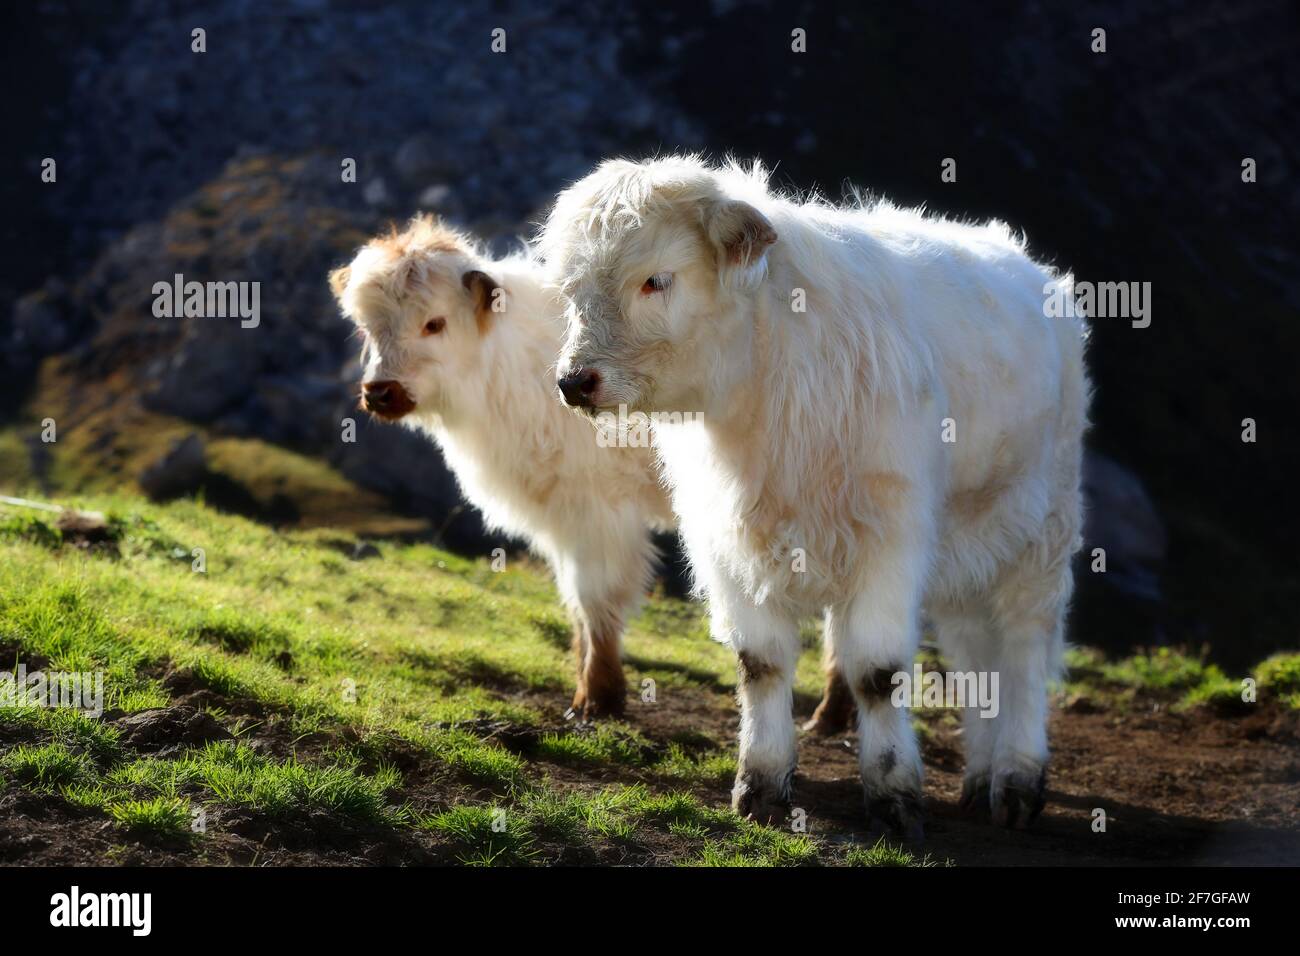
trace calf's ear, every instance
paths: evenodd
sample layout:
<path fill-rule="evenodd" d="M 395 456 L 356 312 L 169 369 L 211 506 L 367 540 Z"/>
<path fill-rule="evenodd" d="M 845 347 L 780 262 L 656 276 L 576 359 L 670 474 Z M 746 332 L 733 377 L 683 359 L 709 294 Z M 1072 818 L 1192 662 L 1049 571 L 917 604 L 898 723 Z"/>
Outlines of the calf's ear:
<path fill-rule="evenodd" d="M 336 300 L 341 298 L 344 291 L 350 279 L 350 266 L 343 266 L 330 272 L 329 277 L 329 284 L 332 292 Z"/>
<path fill-rule="evenodd" d="M 480 270 L 469 270 L 462 275 L 462 284 L 468 294 L 473 305 L 480 332 L 486 331 L 493 314 L 503 312 L 505 308 L 505 291 L 491 276 Z"/>
<path fill-rule="evenodd" d="M 777 241 L 777 233 L 767 218 L 758 210 L 747 203 L 737 200 L 728 200 L 716 204 L 709 212 L 706 224 L 709 237 L 719 252 L 721 270 L 734 272 L 739 279 L 755 282 L 761 279 L 765 271 L 765 258 L 769 247 Z"/>

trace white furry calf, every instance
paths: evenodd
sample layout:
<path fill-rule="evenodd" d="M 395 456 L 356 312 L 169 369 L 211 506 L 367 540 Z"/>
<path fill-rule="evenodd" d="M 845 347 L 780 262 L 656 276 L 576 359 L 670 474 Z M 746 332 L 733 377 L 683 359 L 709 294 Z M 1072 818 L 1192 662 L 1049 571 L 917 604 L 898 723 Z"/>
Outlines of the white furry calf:
<path fill-rule="evenodd" d="M 651 527 L 673 525 L 672 513 L 647 448 L 599 448 L 593 430 L 554 401 L 553 368 L 563 335 L 563 317 L 556 299 L 542 287 L 536 263 L 526 256 L 491 262 L 466 237 L 419 216 L 403 231 L 369 241 L 349 265 L 332 272 L 329 281 L 342 309 L 364 335 L 363 405 L 375 416 L 420 428 L 436 439 L 466 498 L 481 510 L 489 526 L 523 538 L 548 561 L 573 621 L 579 675 L 571 709 L 580 719 L 623 712 L 626 694 L 621 662 L 621 631 L 652 576 Z"/>
<path fill-rule="evenodd" d="M 791 709 L 800 617 L 828 610 L 827 640 L 859 709 L 860 766 L 869 817 L 909 836 L 920 834 L 922 764 L 907 710 L 891 704 L 892 681 L 913 660 L 923 611 L 932 618 L 948 660 L 960 671 L 999 672 L 1001 701 L 995 719 L 965 710 L 965 804 L 985 803 L 1001 823 L 1025 825 L 1044 805 L 1049 682 L 1058 669 L 1080 525 L 1080 460 L 1088 397 L 1080 323 L 1044 317 L 1044 292 L 1062 281 L 1031 260 L 1004 225 L 961 225 L 886 205 L 840 208 L 773 195 L 760 169 L 713 168 L 693 158 L 669 158 L 640 164 L 612 160 L 560 195 L 544 231 L 541 249 L 570 303 L 570 325 L 559 368 L 561 389 L 571 405 L 699 413 L 697 422 L 658 425 L 655 437 L 697 580 L 710 602 L 713 633 L 737 652 L 742 731 L 733 803 L 740 812 L 768 819 L 785 812 L 797 758 Z"/>

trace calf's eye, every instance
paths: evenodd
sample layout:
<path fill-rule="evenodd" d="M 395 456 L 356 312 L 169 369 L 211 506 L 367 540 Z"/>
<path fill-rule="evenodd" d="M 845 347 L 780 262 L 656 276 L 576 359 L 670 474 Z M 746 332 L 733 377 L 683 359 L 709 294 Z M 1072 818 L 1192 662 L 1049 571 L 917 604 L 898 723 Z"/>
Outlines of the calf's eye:
<path fill-rule="evenodd" d="M 422 335 L 426 336 L 438 334 L 442 332 L 446 325 L 446 319 L 443 317 L 435 317 L 428 320 L 425 324 L 422 330 Z"/>
<path fill-rule="evenodd" d="M 650 295 L 667 290 L 671 286 L 673 279 L 672 273 L 666 272 L 662 272 L 651 276 L 645 280 L 640 290 L 642 295 Z"/>

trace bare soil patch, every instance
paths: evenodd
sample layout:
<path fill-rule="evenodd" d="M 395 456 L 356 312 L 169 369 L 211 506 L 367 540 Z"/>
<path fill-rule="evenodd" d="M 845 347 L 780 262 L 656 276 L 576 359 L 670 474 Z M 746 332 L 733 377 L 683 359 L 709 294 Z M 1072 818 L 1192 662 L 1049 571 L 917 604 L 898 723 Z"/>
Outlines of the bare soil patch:
<path fill-rule="evenodd" d="M 1070 713 L 1057 708 L 1051 722 L 1052 759 L 1048 780 L 1048 806 L 1029 831 L 1011 831 L 993 826 L 986 815 L 969 815 L 959 810 L 963 765 L 961 733 L 954 722 L 935 720 L 923 744 L 926 772 L 927 827 L 922 853 L 960 865 L 1300 865 L 1300 713 L 1262 706 L 1247 716 L 1219 717 L 1204 709 L 1180 714 L 1161 708 L 1144 711 Z M 826 738 L 800 733 L 800 766 L 795 778 L 794 804 L 807 812 L 808 833 L 835 842 L 869 842 L 858 776 L 855 733 Z M 626 720 L 653 742 L 664 743 L 691 735 L 733 748 L 739 720 L 735 704 L 726 695 L 675 688 L 653 705 L 630 703 Z M 558 783 L 578 786 L 653 779 L 653 775 L 630 768 L 604 768 L 596 772 L 557 767 L 548 771 Z M 696 785 L 687 788 L 716 807 L 729 804 L 728 787 Z M 1106 832 L 1093 832 L 1094 809 L 1106 811 Z M 797 701 L 798 722 L 812 715 L 812 701 Z"/>

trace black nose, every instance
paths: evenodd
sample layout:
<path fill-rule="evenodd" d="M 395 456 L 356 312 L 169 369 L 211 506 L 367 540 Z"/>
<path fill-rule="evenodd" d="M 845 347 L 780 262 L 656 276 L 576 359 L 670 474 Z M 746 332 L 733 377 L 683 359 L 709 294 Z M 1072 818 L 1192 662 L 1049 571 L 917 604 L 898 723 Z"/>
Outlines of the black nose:
<path fill-rule="evenodd" d="M 593 396 L 600 382 L 600 377 L 598 372 L 592 369 L 579 368 L 559 379 L 557 384 L 565 402 L 572 407 L 591 407 L 593 403 Z"/>
<path fill-rule="evenodd" d="M 395 391 L 391 382 L 379 382 L 377 383 L 370 383 L 364 386 L 364 403 L 369 410 L 376 411 L 382 411 L 389 407 L 393 402 Z"/>

